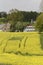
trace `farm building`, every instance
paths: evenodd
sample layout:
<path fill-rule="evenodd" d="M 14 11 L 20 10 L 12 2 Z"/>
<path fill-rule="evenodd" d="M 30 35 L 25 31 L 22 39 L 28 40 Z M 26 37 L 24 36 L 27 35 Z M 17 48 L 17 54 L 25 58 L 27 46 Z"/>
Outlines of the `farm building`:
<path fill-rule="evenodd" d="M 0 24 L 0 31 L 5 31 L 3 32 L 8 31 L 9 31 L 10 27 L 10 23 L 5 23 L 7 24 Z"/>
<path fill-rule="evenodd" d="M 26 28 L 22 31 L 25 32 L 30 32 L 35 31 L 35 26 L 26 26 Z"/>

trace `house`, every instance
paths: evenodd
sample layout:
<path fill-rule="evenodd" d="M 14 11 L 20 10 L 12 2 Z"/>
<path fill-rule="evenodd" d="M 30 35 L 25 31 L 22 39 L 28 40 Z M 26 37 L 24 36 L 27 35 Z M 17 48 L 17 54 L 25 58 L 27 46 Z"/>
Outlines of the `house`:
<path fill-rule="evenodd" d="M 3 30 L 2 28 L 4 27 L 4 24 L 0 24 L 0 31 L 4 31 Z"/>
<path fill-rule="evenodd" d="M 5 23 L 7 24 L 0 24 L 0 31 L 5 31 L 3 32 L 7 31 L 6 32 L 10 30 L 10 23 Z"/>
<path fill-rule="evenodd" d="M 31 26 L 26 26 L 26 28 L 22 31 L 25 32 L 31 32 L 35 31 L 35 26 L 33 26 L 29 25 Z"/>

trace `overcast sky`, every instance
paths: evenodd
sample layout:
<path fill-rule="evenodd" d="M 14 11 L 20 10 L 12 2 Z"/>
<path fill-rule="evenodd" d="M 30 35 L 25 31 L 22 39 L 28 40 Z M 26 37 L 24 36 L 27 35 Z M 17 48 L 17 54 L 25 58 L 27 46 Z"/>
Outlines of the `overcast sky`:
<path fill-rule="evenodd" d="M 17 8 L 16 9 L 28 11 L 39 11 L 39 7 L 41 0 L 0 0 L 0 11 L 4 11 L 8 12 L 9 10 L 13 9 Z"/>

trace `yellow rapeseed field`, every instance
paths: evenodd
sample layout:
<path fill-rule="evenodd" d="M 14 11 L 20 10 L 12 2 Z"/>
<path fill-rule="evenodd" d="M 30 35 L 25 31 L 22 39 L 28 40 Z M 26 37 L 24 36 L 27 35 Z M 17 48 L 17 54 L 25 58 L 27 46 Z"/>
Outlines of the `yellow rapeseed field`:
<path fill-rule="evenodd" d="M 37 32 L 0 32 L 0 65 L 43 65 L 43 51 L 41 47 L 41 45 L 40 34 Z"/>

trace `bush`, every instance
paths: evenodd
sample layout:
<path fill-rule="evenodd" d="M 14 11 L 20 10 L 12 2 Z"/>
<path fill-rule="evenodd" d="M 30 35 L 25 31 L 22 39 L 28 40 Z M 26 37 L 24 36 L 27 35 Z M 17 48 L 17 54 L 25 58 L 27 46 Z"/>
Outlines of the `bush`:
<path fill-rule="evenodd" d="M 0 24 L 7 22 L 7 19 L 5 18 L 0 18 Z"/>
<path fill-rule="evenodd" d="M 36 25 L 36 29 L 40 32 L 42 32 L 43 30 L 43 12 L 41 15 L 40 14 L 38 18 L 37 16 Z"/>

